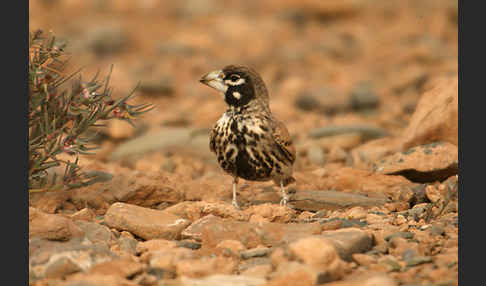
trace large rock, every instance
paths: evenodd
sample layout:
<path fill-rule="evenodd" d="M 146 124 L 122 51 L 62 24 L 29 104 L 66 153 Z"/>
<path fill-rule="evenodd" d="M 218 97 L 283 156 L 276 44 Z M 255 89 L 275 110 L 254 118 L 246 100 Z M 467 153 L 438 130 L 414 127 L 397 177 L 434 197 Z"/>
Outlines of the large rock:
<path fill-rule="evenodd" d="M 185 259 L 176 263 L 176 271 L 178 275 L 187 277 L 198 278 L 208 276 L 214 274 L 233 274 L 236 268 L 236 262 L 232 258 L 222 257 L 205 257 L 201 258 Z"/>
<path fill-rule="evenodd" d="M 364 274 L 340 281 L 337 281 L 325 284 L 331 286 L 398 286 L 397 282 L 392 278 L 384 274 L 378 273 L 368 273 Z"/>
<path fill-rule="evenodd" d="M 233 275 L 215 274 L 203 278 L 197 279 L 185 277 L 181 277 L 181 281 L 183 286 L 255 286 L 264 285 L 266 281 L 264 278 L 253 277 L 241 275 Z"/>
<path fill-rule="evenodd" d="M 70 195 L 70 199 L 78 208 L 82 208 L 87 205 L 96 210 L 97 214 L 104 214 L 111 204 L 117 202 L 122 202 L 136 205 L 144 207 L 154 207 L 161 203 L 166 203 L 173 204 L 182 200 L 183 194 L 174 188 L 174 185 L 167 177 L 161 176 L 130 175 L 122 173 L 116 176 L 110 181 L 76 189 L 71 191 Z M 118 169 L 113 170 L 118 172 Z"/>
<path fill-rule="evenodd" d="M 450 78 L 440 78 L 429 85 L 434 87 L 424 93 L 417 104 L 417 107 L 412 117 L 408 126 L 404 132 L 402 138 L 402 150 L 415 146 L 441 141 L 449 142 L 457 146 L 458 144 L 458 76 Z"/>
<path fill-rule="evenodd" d="M 400 176 L 395 176 L 375 173 L 371 171 L 358 169 L 347 167 L 342 168 L 336 169 L 324 174 L 322 182 L 322 188 L 335 190 L 341 192 L 356 193 L 376 198 L 390 198 L 395 201 L 404 200 L 410 200 L 413 196 L 412 188 L 418 184 L 411 182 L 405 178 Z"/>
<path fill-rule="evenodd" d="M 302 237 L 320 233 L 320 225 L 316 223 L 312 224 L 293 224 L 271 223 L 256 223 L 228 220 L 222 219 L 213 215 L 208 215 L 191 224 L 189 227 L 182 232 L 182 237 L 203 241 L 203 247 L 214 248 L 222 241 L 227 240 L 240 240 L 247 249 L 254 248 L 260 245 L 273 246 L 292 241 Z"/>
<path fill-rule="evenodd" d="M 123 203 L 114 203 L 108 210 L 105 216 L 105 224 L 120 231 L 124 230 L 128 231 L 146 240 L 160 238 L 171 240 L 180 238 L 181 232 L 191 223 L 189 221 L 167 212 L 137 206 Z"/>
<path fill-rule="evenodd" d="M 346 265 L 339 256 L 335 248 L 331 242 L 321 237 L 312 236 L 310 237 L 304 238 L 292 243 L 288 246 L 291 253 L 306 264 L 318 271 L 323 275 L 329 277 L 329 281 L 341 279 L 345 275 L 346 269 Z"/>
<path fill-rule="evenodd" d="M 74 222 L 67 218 L 60 215 L 52 214 L 47 214 L 40 211 L 33 207 L 29 207 L 29 237 L 37 236 L 43 238 L 51 240 L 58 240 L 65 241 L 77 236 L 83 236 L 84 233 Z"/>
<path fill-rule="evenodd" d="M 417 146 L 401 152 L 390 155 L 375 163 L 375 169 L 377 173 L 393 175 L 401 175 L 412 181 L 423 183 L 427 182 L 442 181 L 453 175 L 458 174 L 458 147 L 448 142 L 436 142 L 430 144 Z"/>
<path fill-rule="evenodd" d="M 194 221 L 209 214 L 224 218 L 231 218 L 237 220 L 248 220 L 248 215 L 247 215 L 241 211 L 236 209 L 230 204 L 219 202 L 192 201 L 191 201 L 184 201 L 172 206 L 165 209 L 165 211 L 184 218 L 189 220 Z"/>
<path fill-rule="evenodd" d="M 373 242 L 372 238 L 369 234 L 362 230 L 357 228 L 347 228 L 343 229 L 322 232 L 321 236 L 331 242 L 336 249 L 338 253 L 343 260 L 350 261 L 352 260 L 352 255 L 355 253 L 362 253 L 367 251 L 371 249 Z"/>
<path fill-rule="evenodd" d="M 290 201 L 291 203 L 296 209 L 310 211 L 318 211 L 324 209 L 329 209 L 333 210 L 346 207 L 361 206 L 368 207 L 384 205 L 387 201 L 385 198 L 373 198 L 358 194 L 347 193 L 336 191 L 299 190 L 291 196 Z"/>

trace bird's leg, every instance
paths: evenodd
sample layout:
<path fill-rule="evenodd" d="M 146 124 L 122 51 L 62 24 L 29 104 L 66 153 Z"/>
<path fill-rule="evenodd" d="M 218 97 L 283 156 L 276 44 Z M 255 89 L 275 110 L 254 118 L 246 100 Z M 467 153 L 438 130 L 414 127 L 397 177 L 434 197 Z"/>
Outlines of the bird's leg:
<path fill-rule="evenodd" d="M 281 192 L 282 198 L 280 202 L 281 207 L 282 206 L 286 206 L 288 201 L 288 196 L 285 190 L 283 185 L 283 181 L 281 181 L 280 184 L 281 188 Z"/>
<path fill-rule="evenodd" d="M 237 177 L 234 177 L 233 184 L 233 195 L 232 204 L 236 209 L 240 209 L 240 208 L 237 202 L 236 195 L 238 179 Z"/>

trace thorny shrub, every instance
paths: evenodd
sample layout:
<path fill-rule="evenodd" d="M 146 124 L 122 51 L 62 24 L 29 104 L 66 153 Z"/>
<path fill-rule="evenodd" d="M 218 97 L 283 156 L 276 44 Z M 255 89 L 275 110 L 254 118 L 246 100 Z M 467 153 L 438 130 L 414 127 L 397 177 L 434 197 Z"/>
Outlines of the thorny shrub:
<path fill-rule="evenodd" d="M 82 171 L 78 163 L 80 154 L 90 154 L 97 147 L 92 144 L 93 138 L 87 136 L 89 128 L 103 126 L 102 121 L 109 120 L 125 120 L 133 125 L 132 119 L 153 108 L 152 104 L 130 105 L 126 102 L 134 93 L 135 88 L 123 98 L 116 100 L 111 97 L 112 91 L 109 85 L 111 70 L 104 80 L 98 80 L 99 72 L 90 81 L 84 81 L 78 71 L 67 76 L 63 72 L 67 62 L 67 56 L 63 49 L 65 45 L 60 43 L 53 35 L 47 36 L 40 30 L 29 34 L 29 168 L 28 175 L 30 191 L 42 190 L 58 186 L 65 188 L 71 188 L 91 184 L 97 180 L 96 176 Z M 61 184 L 56 185 L 56 173 L 48 180 L 47 170 L 56 166 L 65 166 Z M 70 156 L 59 156 L 62 152 L 72 155 L 73 161 L 61 159 Z M 69 81 L 71 86 L 65 87 Z"/>

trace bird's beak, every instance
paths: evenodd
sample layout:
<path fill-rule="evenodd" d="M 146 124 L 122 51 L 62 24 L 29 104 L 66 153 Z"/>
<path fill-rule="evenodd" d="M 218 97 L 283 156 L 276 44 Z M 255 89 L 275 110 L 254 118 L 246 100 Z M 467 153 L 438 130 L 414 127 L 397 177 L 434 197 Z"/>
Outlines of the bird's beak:
<path fill-rule="evenodd" d="M 227 89 L 227 86 L 223 83 L 224 74 L 221 70 L 217 70 L 208 73 L 201 78 L 200 82 L 213 88 L 221 92 L 225 93 Z"/>

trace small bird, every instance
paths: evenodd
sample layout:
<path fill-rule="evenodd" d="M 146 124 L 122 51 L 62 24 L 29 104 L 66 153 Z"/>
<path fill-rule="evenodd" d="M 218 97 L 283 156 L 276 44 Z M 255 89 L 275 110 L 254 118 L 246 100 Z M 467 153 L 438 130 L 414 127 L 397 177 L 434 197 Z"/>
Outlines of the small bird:
<path fill-rule="evenodd" d="M 269 97 L 265 84 L 259 74 L 252 69 L 244 66 L 229 65 L 220 70 L 216 70 L 208 73 L 201 78 L 200 82 L 213 88 L 222 93 L 228 108 L 210 131 L 210 150 L 217 155 L 218 162 L 222 169 L 233 177 L 233 197 L 232 204 L 235 208 L 240 209 L 236 197 L 238 178 L 253 181 L 267 181 L 272 180 L 280 187 L 282 198 L 279 205 L 287 205 L 288 197 L 284 187 L 296 180 L 293 176 L 293 164 L 296 158 L 295 148 L 285 125 L 274 117 L 269 108 Z"/>

